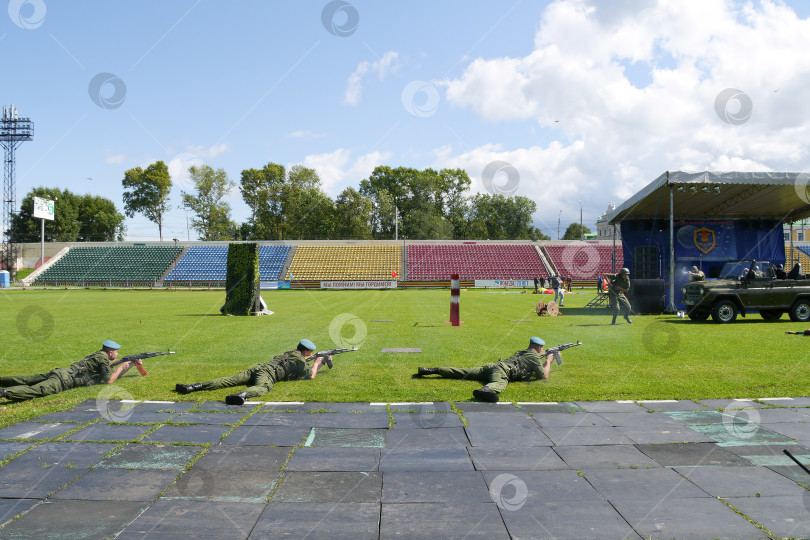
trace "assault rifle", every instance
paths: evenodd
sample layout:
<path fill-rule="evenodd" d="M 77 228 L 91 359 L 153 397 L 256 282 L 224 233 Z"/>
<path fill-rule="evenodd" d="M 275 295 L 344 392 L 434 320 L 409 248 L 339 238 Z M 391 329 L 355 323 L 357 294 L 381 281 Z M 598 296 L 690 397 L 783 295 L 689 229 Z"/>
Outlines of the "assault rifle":
<path fill-rule="evenodd" d="M 359 350 L 355 347 L 353 348 L 339 348 L 316 352 L 308 358 L 307 357 L 307 362 L 312 361 L 319 357 L 323 357 L 329 369 L 332 369 L 333 365 L 332 361 L 327 357 L 334 355 Z"/>
<path fill-rule="evenodd" d="M 543 356 L 547 356 L 549 354 L 553 354 L 556 361 L 559 366 L 562 362 L 561 351 L 573 347 L 578 346 L 582 344 L 579 340 L 575 343 L 569 343 L 550 348 L 542 352 Z"/>
<path fill-rule="evenodd" d="M 118 359 L 109 366 L 114 367 L 125 362 L 133 362 L 136 360 L 140 360 L 157 356 L 172 354 L 174 354 L 173 350 L 165 352 L 149 352 L 130 355 L 125 356 Z M 144 377 L 148 374 L 141 364 L 135 363 L 135 366 Z"/>

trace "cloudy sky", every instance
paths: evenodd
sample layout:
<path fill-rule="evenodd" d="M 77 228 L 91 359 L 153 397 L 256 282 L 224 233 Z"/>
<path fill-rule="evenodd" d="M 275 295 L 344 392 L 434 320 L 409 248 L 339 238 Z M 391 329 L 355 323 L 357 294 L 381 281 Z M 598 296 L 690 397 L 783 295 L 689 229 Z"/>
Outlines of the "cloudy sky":
<path fill-rule="evenodd" d="M 162 160 L 169 164 L 175 185 L 163 237 L 186 239 L 186 214 L 180 207 L 180 189 L 189 189 L 185 168 L 201 162 L 223 169 L 237 185 L 241 170 L 275 162 L 286 165 L 303 164 L 317 170 L 330 197 L 358 184 L 378 165 L 466 169 L 474 191 L 523 195 L 538 202 L 535 223 L 555 239 L 559 217 L 564 228 L 582 214 L 591 229 L 610 201 L 620 203 L 666 170 L 810 171 L 807 140 L 810 121 L 810 3 L 765 1 L 591 0 L 489 2 L 462 0 L 391 2 L 351 0 L 288 2 L 260 0 L 227 3 L 210 0 L 56 2 L 52 0 L 9 0 L 7 17 L 0 12 L 0 45 L 4 66 L 0 80 L 0 101 L 35 121 L 35 137 L 17 150 L 17 200 L 38 185 L 106 196 L 123 209 L 121 180 L 126 169 Z M 127 220 L 128 240 L 157 240 L 157 226 L 140 217 Z M 249 213 L 236 188 L 230 198 L 234 220 L 244 221 Z"/>

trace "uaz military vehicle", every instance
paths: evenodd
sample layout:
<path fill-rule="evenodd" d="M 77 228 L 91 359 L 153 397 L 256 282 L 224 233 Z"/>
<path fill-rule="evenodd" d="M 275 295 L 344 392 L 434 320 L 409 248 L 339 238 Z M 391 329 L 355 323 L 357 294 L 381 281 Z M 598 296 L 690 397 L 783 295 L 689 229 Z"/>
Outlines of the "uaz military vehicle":
<path fill-rule="evenodd" d="M 744 317 L 748 311 L 758 311 L 765 320 L 778 320 L 787 311 L 791 320 L 797 322 L 810 322 L 810 279 L 804 279 L 799 264 L 788 274 L 786 279 L 778 279 L 770 262 L 746 259 L 726 262 L 716 280 L 702 281 L 688 283 L 682 288 L 683 302 L 687 307 L 689 318 L 696 321 L 704 321 L 711 315 L 715 323 L 732 323 L 738 314 Z"/>

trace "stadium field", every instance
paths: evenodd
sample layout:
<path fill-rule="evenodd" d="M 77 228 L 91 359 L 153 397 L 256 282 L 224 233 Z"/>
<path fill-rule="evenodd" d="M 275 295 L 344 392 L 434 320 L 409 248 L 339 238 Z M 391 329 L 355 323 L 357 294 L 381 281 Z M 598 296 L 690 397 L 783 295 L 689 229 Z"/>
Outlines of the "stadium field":
<path fill-rule="evenodd" d="M 174 393 L 175 382 L 194 383 L 239 371 L 293 348 L 303 336 L 314 341 L 319 349 L 358 346 L 358 351 L 337 356 L 334 370 L 322 370 L 314 381 L 282 382 L 263 398 L 267 401 L 410 402 L 470 399 L 477 382 L 411 378 L 418 366 L 476 366 L 505 357 L 527 346 L 529 337 L 539 335 L 549 346 L 581 340 L 584 345 L 563 352 L 563 366 L 553 364 L 550 380 L 511 384 L 502 395 L 502 401 L 571 401 L 575 400 L 752 398 L 808 395 L 810 338 L 785 335 L 783 331 L 804 329 L 784 316 L 779 322 L 766 322 L 756 313 L 729 325 L 693 322 L 673 316 L 635 316 L 632 324 L 610 325 L 610 317 L 604 310 L 582 309 L 594 295 L 592 288 L 567 295 L 562 317 L 539 317 L 533 312 L 536 302 L 553 296 L 490 290 L 461 290 L 461 327 L 449 326 L 450 290 L 318 291 L 265 291 L 263 295 L 274 315 L 258 317 L 226 317 L 218 314 L 225 296 L 223 291 L 65 290 L 44 290 L 11 290 L 0 292 L 0 318 L 3 322 L 0 369 L 3 375 L 34 374 L 65 366 L 100 348 L 101 341 L 112 338 L 122 344 L 121 355 L 173 349 L 177 354 L 144 360 L 149 375 L 143 378 L 134 369 L 116 383 L 114 399 L 161 400 L 220 400 L 235 390 L 200 392 L 184 396 Z M 76 389 L 23 403 L 0 402 L 0 427 L 99 397 L 103 385 Z M 382 348 L 421 348 L 421 354 L 381 353 Z"/>

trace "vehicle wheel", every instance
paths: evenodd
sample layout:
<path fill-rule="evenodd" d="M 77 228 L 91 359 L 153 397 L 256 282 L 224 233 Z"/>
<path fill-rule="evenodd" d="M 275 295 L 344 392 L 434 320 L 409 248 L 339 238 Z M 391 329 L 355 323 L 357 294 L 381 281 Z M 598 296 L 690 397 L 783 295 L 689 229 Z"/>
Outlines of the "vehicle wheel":
<path fill-rule="evenodd" d="M 783 311 L 779 310 L 771 309 L 765 310 L 760 310 L 760 313 L 763 319 L 770 321 L 775 321 L 781 318 Z"/>
<path fill-rule="evenodd" d="M 800 299 L 795 302 L 789 311 L 790 319 L 795 322 L 806 322 L 810 321 L 810 301 L 804 299 Z"/>
<path fill-rule="evenodd" d="M 729 300 L 719 300 L 713 306 L 711 315 L 714 322 L 723 324 L 732 322 L 736 319 L 738 311 L 735 303 Z"/>
<path fill-rule="evenodd" d="M 704 321 L 709 318 L 710 312 L 706 311 L 693 311 L 688 313 L 689 318 L 694 321 Z"/>

